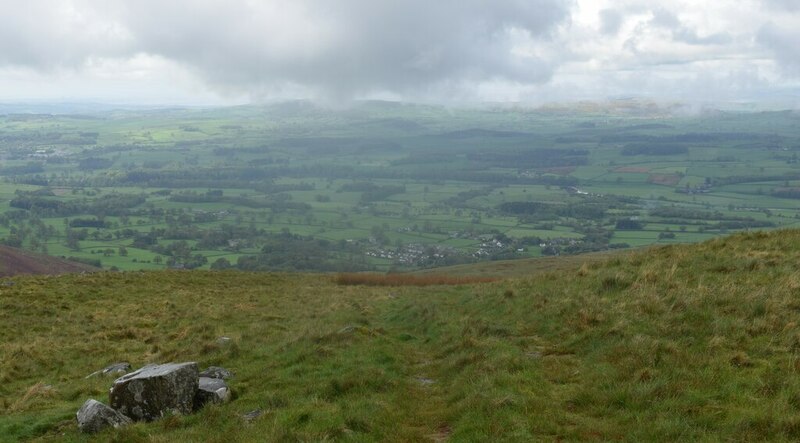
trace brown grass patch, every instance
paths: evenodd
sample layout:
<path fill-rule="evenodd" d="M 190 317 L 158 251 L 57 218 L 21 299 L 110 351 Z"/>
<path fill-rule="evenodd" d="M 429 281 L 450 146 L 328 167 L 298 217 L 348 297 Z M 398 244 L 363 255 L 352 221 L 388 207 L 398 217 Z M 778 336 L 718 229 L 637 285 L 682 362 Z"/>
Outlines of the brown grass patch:
<path fill-rule="evenodd" d="M 9 406 L 8 411 L 11 412 L 17 412 L 26 409 L 30 402 L 37 397 L 42 397 L 49 398 L 55 396 L 55 391 L 51 385 L 46 385 L 42 382 L 38 382 L 26 390 L 24 395 Z"/>
<path fill-rule="evenodd" d="M 342 285 L 390 286 L 423 286 L 446 285 L 460 285 L 480 283 L 487 283 L 497 281 L 497 278 L 489 277 L 458 276 L 446 275 L 432 275 L 388 274 L 350 273 L 343 273 L 337 275 L 334 279 L 335 283 Z"/>
<path fill-rule="evenodd" d="M 674 186 L 680 182 L 681 178 L 680 176 L 673 174 L 650 174 L 648 181 L 651 183 L 659 185 Z"/>

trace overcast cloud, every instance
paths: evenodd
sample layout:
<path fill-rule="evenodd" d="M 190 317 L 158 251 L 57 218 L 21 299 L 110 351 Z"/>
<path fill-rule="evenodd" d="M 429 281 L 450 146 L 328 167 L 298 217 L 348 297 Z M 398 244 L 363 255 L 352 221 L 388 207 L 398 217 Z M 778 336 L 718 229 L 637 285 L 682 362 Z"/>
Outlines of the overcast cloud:
<path fill-rule="evenodd" d="M 217 103 L 304 98 L 340 101 L 373 97 L 432 102 L 532 102 L 598 100 L 621 96 L 642 96 L 663 100 L 738 101 L 773 100 L 796 106 L 800 100 L 800 2 L 793 0 L 662 1 L 637 0 L 263 0 L 0 0 L 0 100 L 69 99 L 164 103 Z"/>

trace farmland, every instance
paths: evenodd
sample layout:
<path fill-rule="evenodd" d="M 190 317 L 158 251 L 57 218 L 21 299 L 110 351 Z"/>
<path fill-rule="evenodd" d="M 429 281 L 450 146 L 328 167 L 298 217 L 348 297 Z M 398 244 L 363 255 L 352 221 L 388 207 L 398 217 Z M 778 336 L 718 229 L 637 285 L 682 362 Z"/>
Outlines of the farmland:
<path fill-rule="evenodd" d="M 573 254 L 639 247 L 657 243 L 698 242 L 734 231 L 798 226 L 800 115 L 796 112 L 687 112 L 635 102 L 597 108 L 490 108 L 461 109 L 382 102 L 362 102 L 345 109 L 326 109 L 302 101 L 275 105 L 204 109 L 104 110 L 57 114 L 10 112 L 0 117 L 0 240 L 5 244 L 113 269 L 211 268 L 216 269 L 325 271 L 402 271 L 486 261 Z"/>

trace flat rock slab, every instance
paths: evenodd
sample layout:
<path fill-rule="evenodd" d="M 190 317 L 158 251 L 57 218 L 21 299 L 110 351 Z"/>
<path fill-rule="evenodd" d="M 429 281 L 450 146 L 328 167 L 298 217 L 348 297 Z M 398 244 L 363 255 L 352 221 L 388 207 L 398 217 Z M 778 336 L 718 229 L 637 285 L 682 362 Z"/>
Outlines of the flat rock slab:
<path fill-rule="evenodd" d="M 152 421 L 171 414 L 190 414 L 193 409 L 195 395 L 198 388 L 198 365 L 194 362 L 149 365 L 117 379 L 112 386 L 110 393 L 110 402 L 112 408 L 136 421 Z"/>
<path fill-rule="evenodd" d="M 218 378 L 200 377 L 194 404 L 196 410 L 208 403 L 220 404 L 229 401 L 231 397 L 231 392 L 224 380 Z"/>
<path fill-rule="evenodd" d="M 132 423 L 131 419 L 114 410 L 102 403 L 92 399 L 86 401 L 76 414 L 79 429 L 83 432 L 88 433 L 96 433 L 108 427 L 112 427 L 116 428 Z"/>
<path fill-rule="evenodd" d="M 249 423 L 253 421 L 263 415 L 263 411 L 259 409 L 257 409 L 248 412 L 242 415 L 242 417 L 245 421 Z"/>
<path fill-rule="evenodd" d="M 222 379 L 227 379 L 232 378 L 233 374 L 225 368 L 213 366 L 210 366 L 199 374 L 200 377 L 204 377 Z"/>
<path fill-rule="evenodd" d="M 112 364 L 101 370 L 95 372 L 91 374 L 86 377 L 87 379 L 98 375 L 119 375 L 127 373 L 131 369 L 131 365 L 126 362 L 121 362 Z"/>

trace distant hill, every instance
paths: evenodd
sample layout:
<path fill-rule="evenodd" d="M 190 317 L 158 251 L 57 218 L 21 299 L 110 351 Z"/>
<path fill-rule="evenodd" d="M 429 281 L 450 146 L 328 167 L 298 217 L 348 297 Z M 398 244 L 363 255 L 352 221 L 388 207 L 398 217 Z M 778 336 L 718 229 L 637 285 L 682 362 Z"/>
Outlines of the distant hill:
<path fill-rule="evenodd" d="M 89 271 L 97 271 L 97 268 L 83 264 L 45 255 L 6 246 L 0 246 L 0 277 L 6 277 L 21 274 L 36 274 L 53 275 Z"/>

